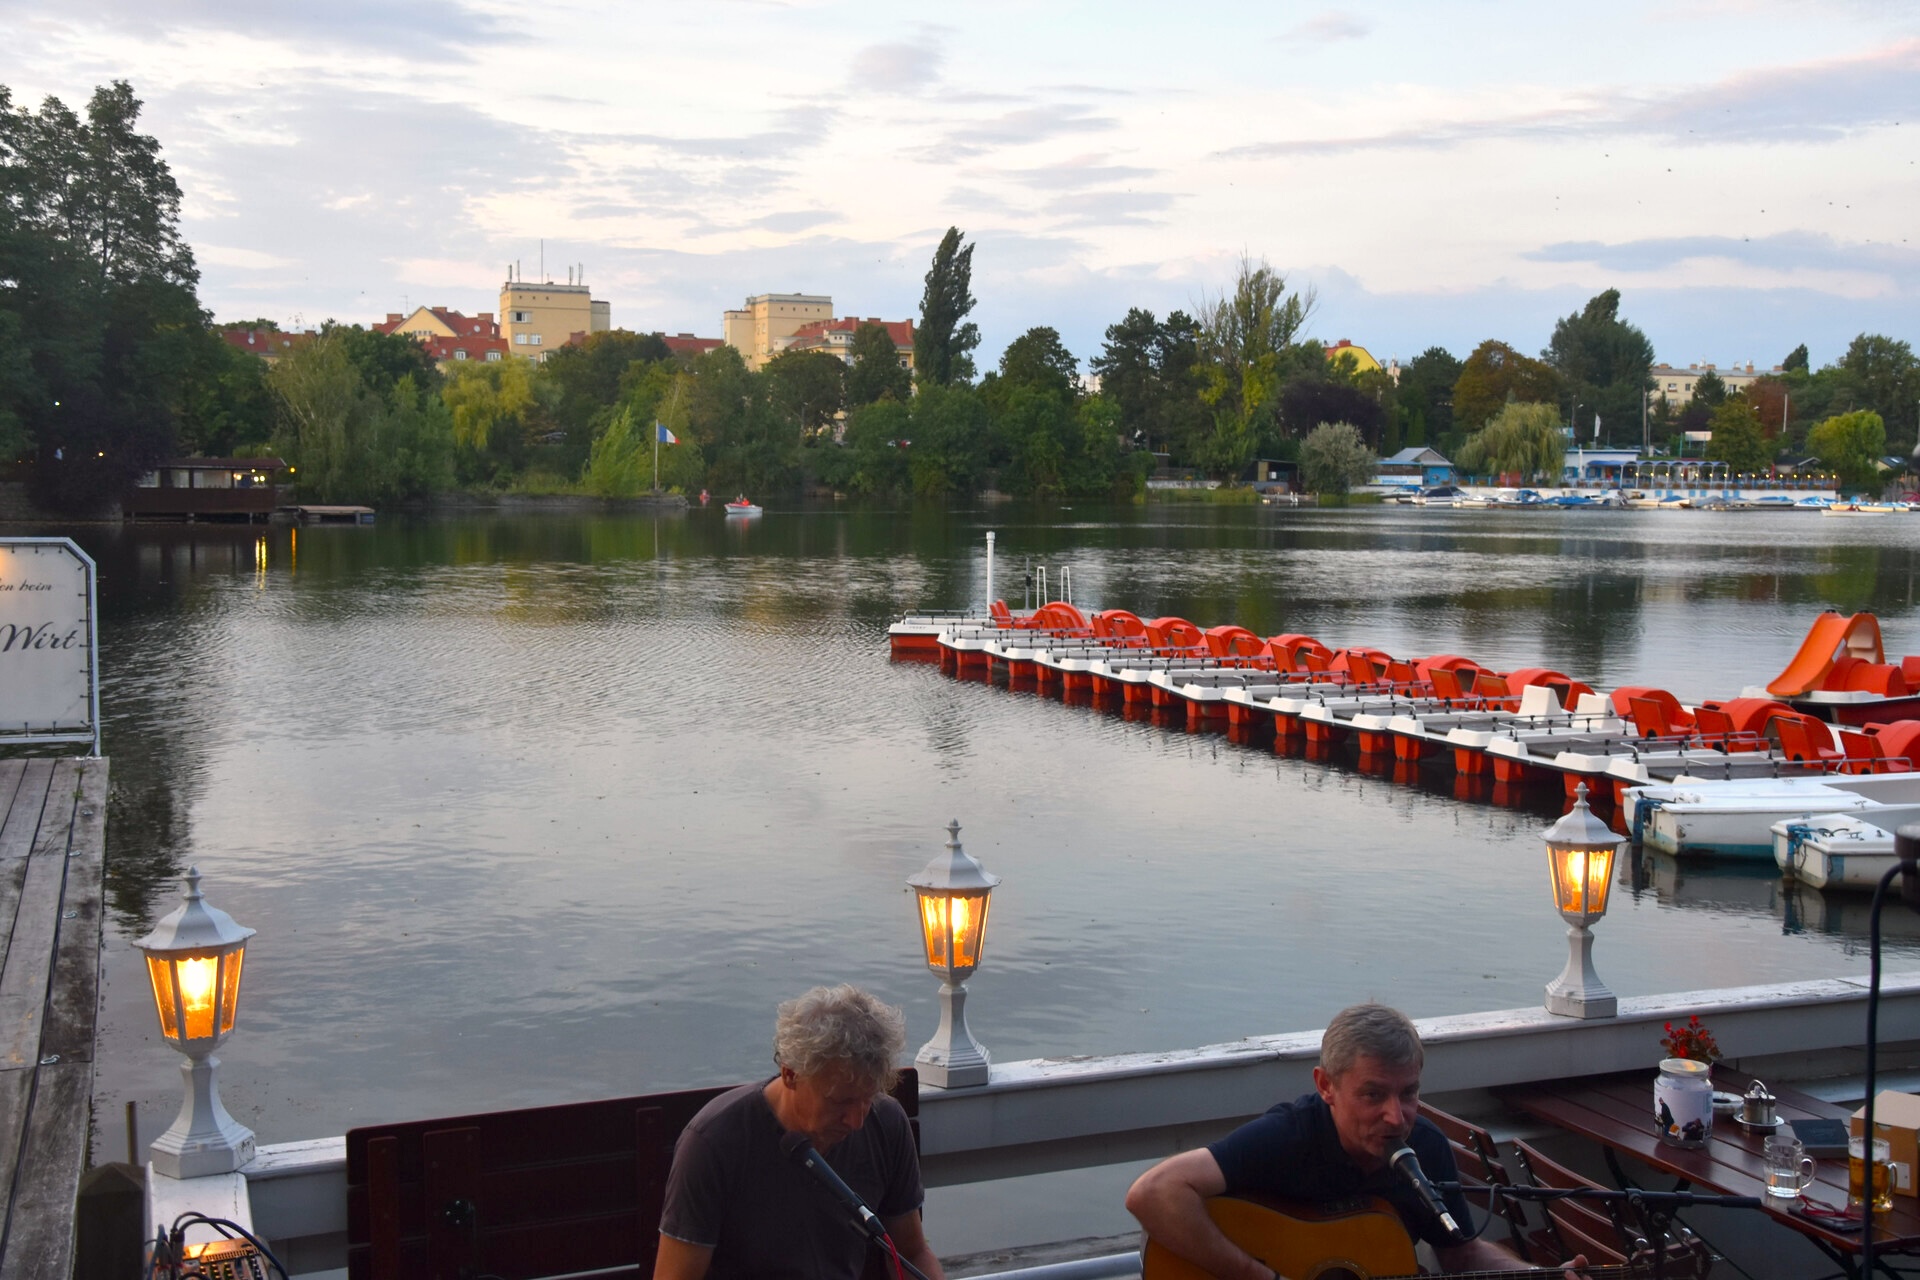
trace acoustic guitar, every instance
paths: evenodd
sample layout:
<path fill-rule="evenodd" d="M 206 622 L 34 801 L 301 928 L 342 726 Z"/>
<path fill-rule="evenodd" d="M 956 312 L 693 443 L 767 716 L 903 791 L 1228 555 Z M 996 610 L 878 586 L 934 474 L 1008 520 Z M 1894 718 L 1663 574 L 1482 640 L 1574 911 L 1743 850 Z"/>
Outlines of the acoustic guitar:
<path fill-rule="evenodd" d="M 1358 1200 L 1324 1208 L 1262 1198 L 1219 1196 L 1207 1200 L 1208 1214 L 1229 1240 L 1289 1280 L 1418 1280 L 1420 1273 L 1412 1241 L 1392 1207 L 1383 1199 Z M 1149 1238 L 1144 1249 L 1142 1280 L 1211 1280 L 1210 1275 Z M 1447 1273 L 1468 1280 L 1555 1280 L 1563 1275 L 1563 1267 Z M 1581 1273 L 1593 1280 L 1648 1277 L 1652 1274 L 1651 1256 L 1645 1263 L 1588 1267 Z M 1669 1276 L 1703 1276 L 1713 1260 L 1697 1251 L 1686 1257 L 1667 1256 L 1665 1270 Z"/>

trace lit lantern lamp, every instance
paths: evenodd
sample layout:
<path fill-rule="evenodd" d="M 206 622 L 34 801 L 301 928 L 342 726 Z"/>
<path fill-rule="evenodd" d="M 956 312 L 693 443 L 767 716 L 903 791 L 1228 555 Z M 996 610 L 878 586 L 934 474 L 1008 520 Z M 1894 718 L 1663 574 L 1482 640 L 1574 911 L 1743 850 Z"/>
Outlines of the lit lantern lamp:
<path fill-rule="evenodd" d="M 982 954 L 991 891 L 1001 880 L 964 851 L 958 839 L 960 825 L 954 820 L 947 827 L 949 838 L 944 851 L 907 882 L 916 892 L 927 965 L 943 979 L 940 991 L 941 1021 L 933 1038 L 917 1052 L 915 1064 L 922 1082 L 944 1088 L 964 1087 L 988 1083 L 989 1055 L 971 1034 L 965 1015 L 966 979 L 976 971 Z"/>
<path fill-rule="evenodd" d="M 184 878 L 187 886 L 184 903 L 158 923 L 151 933 L 134 944 L 145 955 L 163 1038 L 189 1060 L 181 1066 L 186 1095 L 174 1124 L 150 1146 L 151 1164 L 157 1172 L 178 1179 L 232 1172 L 254 1157 L 254 1134 L 227 1114 L 218 1096 L 216 1048 L 233 1030 L 246 944 L 256 931 L 239 925 L 227 914 L 204 903 L 198 870 L 190 867 Z"/>
<path fill-rule="evenodd" d="M 1552 1013 L 1582 1018 L 1614 1017 L 1617 1013 L 1617 998 L 1600 980 L 1590 959 L 1593 940 L 1590 926 L 1606 913 L 1615 859 L 1622 840 L 1593 815 L 1586 802 L 1587 786 L 1579 784 L 1573 808 L 1544 833 L 1556 907 L 1568 924 L 1569 957 L 1562 974 L 1546 987 L 1545 1008 Z"/>

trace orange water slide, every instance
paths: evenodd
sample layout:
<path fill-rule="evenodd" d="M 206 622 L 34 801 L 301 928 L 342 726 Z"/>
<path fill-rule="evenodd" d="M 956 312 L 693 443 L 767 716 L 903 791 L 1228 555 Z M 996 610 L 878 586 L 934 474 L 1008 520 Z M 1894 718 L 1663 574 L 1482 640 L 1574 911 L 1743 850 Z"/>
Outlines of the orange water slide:
<path fill-rule="evenodd" d="M 1847 655 L 1875 664 L 1884 664 L 1884 649 L 1877 617 L 1870 613 L 1859 613 L 1847 617 L 1829 609 L 1816 618 L 1800 648 L 1783 672 L 1766 687 L 1775 697 L 1796 697 L 1820 688 L 1837 660 Z"/>

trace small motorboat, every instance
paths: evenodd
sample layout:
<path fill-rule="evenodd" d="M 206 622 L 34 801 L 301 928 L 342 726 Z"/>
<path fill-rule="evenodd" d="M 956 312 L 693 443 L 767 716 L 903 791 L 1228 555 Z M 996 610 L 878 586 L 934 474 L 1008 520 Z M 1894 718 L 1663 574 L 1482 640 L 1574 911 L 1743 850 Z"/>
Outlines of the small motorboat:
<path fill-rule="evenodd" d="M 763 508 L 751 502 L 743 494 L 734 500 L 724 503 L 727 516 L 756 517 L 763 515 Z"/>

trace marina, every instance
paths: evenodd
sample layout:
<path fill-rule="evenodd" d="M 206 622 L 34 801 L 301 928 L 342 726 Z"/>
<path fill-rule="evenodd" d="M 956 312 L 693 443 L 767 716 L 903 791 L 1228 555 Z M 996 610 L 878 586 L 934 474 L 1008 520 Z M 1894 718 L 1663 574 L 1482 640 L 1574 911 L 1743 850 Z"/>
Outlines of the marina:
<path fill-rule="evenodd" d="M 1637 513 L 1646 542 L 1601 534 L 1597 515 L 1310 510 L 1006 512 L 983 518 L 771 511 L 743 532 L 715 511 L 677 517 L 388 520 L 373 528 L 251 535 L 199 528 L 79 533 L 101 562 L 106 734 L 116 763 L 95 1152 L 124 1150 L 123 1104 L 136 1101 L 145 1143 L 179 1104 L 173 1056 L 153 1041 L 153 1004 L 130 943 L 172 906 L 187 858 L 199 863 L 220 906 L 256 930 L 239 1028 L 221 1049 L 223 1098 L 279 1168 L 288 1145 L 331 1143 L 356 1126 L 737 1082 L 763 1069 L 767 1013 L 799 984 L 845 977 L 904 1007 L 917 1045 L 937 1012 L 902 887 L 958 816 L 970 849 L 1006 881 L 968 1015 L 996 1063 L 1164 1054 L 1322 1025 L 1344 1003 L 1382 992 L 1422 1019 L 1534 1006 L 1565 951 L 1564 926 L 1546 906 L 1538 836 L 1565 796 L 1524 788 L 1510 809 L 1456 800 L 1452 780 L 1391 781 L 1336 762 L 1233 743 L 1224 715 L 1189 733 L 1138 701 L 1134 718 L 954 683 L 931 665 L 885 662 L 887 623 L 915 603 L 982 600 L 984 530 L 999 530 L 1002 583 L 1019 581 L 1024 557 L 1072 566 L 1076 596 L 1123 601 L 1153 615 L 1236 620 L 1254 635 L 1366 636 L 1387 653 L 1458 652 L 1507 672 L 1531 663 L 1581 675 L 1597 689 L 1644 679 L 1691 702 L 1717 687 L 1769 680 L 1789 661 L 1820 601 L 1878 613 L 1890 638 L 1908 634 L 1910 556 L 1880 522 L 1813 522 L 1841 542 L 1753 539 L 1755 523 L 1803 516 Z M 1865 908 L 1747 871 L 1649 854 L 1624 866 L 1596 955 L 1621 998 L 1858 976 Z M 943 1254 L 1123 1233 L 1119 1165 L 949 1182 L 931 1194 Z M 1738 636 L 1723 676 L 1696 671 L 1698 638 Z M 1889 918 L 1889 969 L 1911 968 L 1920 935 Z M 1421 964 L 1380 937 L 1421 935 Z M 836 923 L 801 937 L 793 919 Z M 1667 521 L 1693 531 L 1677 551 Z"/>

